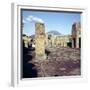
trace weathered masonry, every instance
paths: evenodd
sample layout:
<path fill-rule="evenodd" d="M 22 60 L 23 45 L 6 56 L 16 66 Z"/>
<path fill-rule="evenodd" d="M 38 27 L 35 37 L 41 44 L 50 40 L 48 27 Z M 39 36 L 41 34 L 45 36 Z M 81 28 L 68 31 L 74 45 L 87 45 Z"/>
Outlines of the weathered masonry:
<path fill-rule="evenodd" d="M 45 53 L 45 27 L 43 23 L 35 23 L 35 49 L 36 59 L 38 59 L 42 60 L 46 58 Z"/>
<path fill-rule="evenodd" d="M 74 23 L 72 26 L 72 48 L 81 48 L 81 28 L 80 23 Z"/>

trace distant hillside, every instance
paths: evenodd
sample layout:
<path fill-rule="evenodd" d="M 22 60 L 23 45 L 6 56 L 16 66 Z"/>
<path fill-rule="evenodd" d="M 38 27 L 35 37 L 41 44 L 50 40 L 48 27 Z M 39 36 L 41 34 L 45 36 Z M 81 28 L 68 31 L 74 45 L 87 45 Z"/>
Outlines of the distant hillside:
<path fill-rule="evenodd" d="M 30 37 L 34 39 L 35 38 L 35 34 L 31 35 Z"/>
<path fill-rule="evenodd" d="M 48 35 L 52 35 L 52 34 L 56 35 L 60 35 L 62 34 L 57 31 L 51 31 L 47 32 Z M 35 38 L 35 34 L 31 35 L 30 37 L 34 39 Z"/>
<path fill-rule="evenodd" d="M 62 34 L 57 31 L 50 31 L 46 33 L 50 35 L 52 34 L 56 35 L 60 35 Z"/>

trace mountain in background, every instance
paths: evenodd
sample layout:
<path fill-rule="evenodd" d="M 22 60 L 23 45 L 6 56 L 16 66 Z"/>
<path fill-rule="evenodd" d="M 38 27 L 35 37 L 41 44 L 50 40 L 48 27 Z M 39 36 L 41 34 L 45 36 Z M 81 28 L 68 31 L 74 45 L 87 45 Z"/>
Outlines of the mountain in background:
<path fill-rule="evenodd" d="M 53 35 L 51 34 L 56 35 L 60 35 L 62 34 L 57 31 L 50 31 L 46 33 L 49 35 Z"/>
<path fill-rule="evenodd" d="M 53 35 L 51 34 L 56 35 L 63 35 L 59 32 L 57 31 L 52 30 L 54 31 L 50 31 L 46 33 L 49 35 Z M 28 37 L 30 37 L 34 39 L 35 38 L 35 34 L 33 34 Z M 25 34 L 23 34 L 23 36 L 28 36 Z"/>
<path fill-rule="evenodd" d="M 35 38 L 35 34 L 31 35 L 30 37 L 34 39 Z"/>

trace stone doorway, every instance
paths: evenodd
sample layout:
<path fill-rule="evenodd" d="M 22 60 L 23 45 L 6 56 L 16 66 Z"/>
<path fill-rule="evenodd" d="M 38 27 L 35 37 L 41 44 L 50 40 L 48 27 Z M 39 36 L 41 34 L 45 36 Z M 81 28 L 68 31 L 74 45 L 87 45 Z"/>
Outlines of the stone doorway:
<path fill-rule="evenodd" d="M 67 45 L 68 47 L 72 47 L 72 43 L 70 42 L 68 42 Z"/>
<path fill-rule="evenodd" d="M 81 48 L 81 38 L 79 38 L 79 48 Z"/>
<path fill-rule="evenodd" d="M 76 40 L 77 39 L 73 38 L 73 43 L 75 49 L 76 47 Z"/>

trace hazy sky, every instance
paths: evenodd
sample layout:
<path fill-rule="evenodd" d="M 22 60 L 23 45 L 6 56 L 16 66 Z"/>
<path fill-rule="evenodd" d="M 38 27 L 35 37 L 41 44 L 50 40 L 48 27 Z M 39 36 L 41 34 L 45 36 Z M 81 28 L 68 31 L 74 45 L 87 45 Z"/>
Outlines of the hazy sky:
<path fill-rule="evenodd" d="M 38 22 L 45 23 L 45 32 L 52 31 L 52 30 L 60 32 L 62 34 L 71 34 L 71 33 L 72 24 L 75 22 L 80 22 L 81 17 L 80 19 L 80 13 L 65 12 L 51 12 L 37 11 L 23 10 L 22 13 L 22 22 L 24 23 L 23 30 L 23 34 L 31 35 L 35 33 L 35 22 Z"/>

